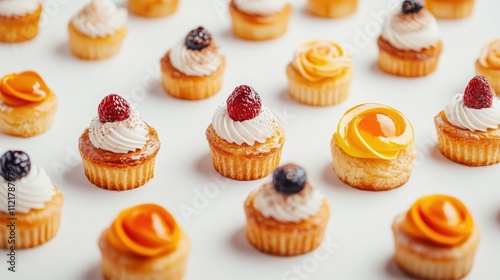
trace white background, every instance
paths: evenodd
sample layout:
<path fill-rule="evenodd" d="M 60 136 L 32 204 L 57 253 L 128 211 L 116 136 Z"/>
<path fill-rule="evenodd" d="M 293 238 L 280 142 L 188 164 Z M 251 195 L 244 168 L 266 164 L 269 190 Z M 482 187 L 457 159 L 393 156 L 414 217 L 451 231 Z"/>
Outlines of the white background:
<path fill-rule="evenodd" d="M 439 20 L 444 48 L 436 73 L 426 77 L 410 79 L 385 75 L 376 66 L 379 19 L 387 13 L 388 2 L 361 0 L 355 15 L 342 19 L 318 19 L 305 13 L 305 0 L 294 0 L 288 32 L 283 37 L 267 42 L 251 42 L 238 39 L 231 34 L 226 0 L 182 0 L 176 13 L 163 19 L 146 19 L 130 16 L 129 31 L 120 54 L 108 60 L 95 62 L 82 61 L 71 55 L 68 46 L 67 22 L 83 6 L 85 1 L 47 0 L 39 35 L 30 42 L 14 45 L 0 44 L 0 75 L 32 69 L 39 72 L 59 98 L 60 104 L 53 127 L 45 134 L 26 139 L 0 135 L 0 154 L 9 149 L 22 149 L 30 155 L 33 163 L 44 167 L 65 196 L 61 228 L 57 236 L 41 247 L 17 252 L 17 273 L 7 272 L 6 251 L 0 251 L 0 279 L 101 279 L 98 237 L 121 210 L 142 203 L 158 203 L 172 212 L 192 240 L 192 248 L 185 280 L 228 279 L 405 279 L 392 259 L 394 247 L 390 227 L 394 216 L 408 209 L 419 196 L 434 193 L 449 194 L 458 197 L 468 206 L 482 234 L 474 268 L 467 279 L 500 279 L 500 187 L 498 181 L 500 165 L 472 168 L 453 163 L 442 156 L 437 148 L 433 118 L 455 94 L 461 92 L 474 73 L 474 62 L 484 44 L 500 36 L 498 14 L 500 2 L 491 0 L 477 1 L 473 16 L 464 20 L 453 21 Z M 243 203 L 248 193 L 271 178 L 241 183 L 218 176 L 212 167 L 205 131 L 215 110 L 238 84 L 249 84 L 259 92 L 264 104 L 273 110 L 285 129 L 287 137 L 281 163 L 295 162 L 307 169 L 309 178 L 330 200 L 331 216 L 326 235 L 329 245 L 312 253 L 296 257 L 277 257 L 264 254 L 251 247 L 245 237 Z M 396 108 L 405 114 L 414 125 L 417 154 L 414 171 L 408 183 L 398 189 L 386 192 L 367 192 L 353 189 L 339 181 L 332 170 L 329 143 L 338 121 L 344 112 L 355 105 L 367 102 L 379 102 Z M 162 145 L 156 160 L 155 178 L 139 189 L 123 192 L 105 191 L 90 184 L 84 175 L 77 147 L 78 138 L 94 116 L 101 98 L 110 93 L 121 94 L 137 107 L 147 122 L 158 130 Z M 328 39 L 351 46 L 354 72 L 350 96 L 342 104 L 324 108 L 306 106 L 293 101 L 288 95 L 285 69 L 298 45 L 314 39 Z M 222 91 L 210 99 L 192 102 L 175 99 L 165 94 L 160 85 L 159 60 L 170 47 L 198 25 L 207 27 L 226 53 L 227 65 Z M 194 211 L 187 215 L 181 210 L 189 208 Z M 294 268 L 301 270 L 303 274 L 294 274 Z"/>

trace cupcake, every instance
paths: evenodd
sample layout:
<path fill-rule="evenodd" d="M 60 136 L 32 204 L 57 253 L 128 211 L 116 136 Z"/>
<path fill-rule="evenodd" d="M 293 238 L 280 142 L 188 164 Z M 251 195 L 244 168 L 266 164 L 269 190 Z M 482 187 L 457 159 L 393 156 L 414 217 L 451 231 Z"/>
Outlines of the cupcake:
<path fill-rule="evenodd" d="M 232 22 L 232 29 L 234 34 L 238 37 L 249 40 L 266 40 L 276 38 L 281 36 L 287 31 L 289 17 L 293 7 L 285 0 L 231 0 L 229 4 L 229 10 Z"/>
<path fill-rule="evenodd" d="M 244 204 L 244 208 L 246 216 L 246 234 L 249 241 L 254 247 L 264 252 L 275 255 L 290 256 L 307 253 L 318 247 L 323 240 L 330 214 L 328 200 L 307 180 L 305 170 L 294 164 L 287 164 L 274 169 L 272 182 L 266 184 L 250 193 Z"/>
<path fill-rule="evenodd" d="M 26 41 L 34 38 L 38 33 L 39 20 L 42 10 L 42 4 L 40 0 L 26 0 L 22 1 L 18 0 L 0 0 L 0 42 L 5 42 L 14 43 Z"/>
<path fill-rule="evenodd" d="M 407 182 L 412 172 L 415 158 L 414 135 L 412 126 L 408 119 L 400 112 L 388 106 L 372 103 L 358 105 L 347 111 L 340 120 L 331 140 L 330 144 L 333 161 L 333 169 L 341 181 L 354 188 L 372 191 L 380 191 L 389 190 L 399 187 Z"/>
<path fill-rule="evenodd" d="M 157 17 L 161 17 L 169 15 L 173 13 L 177 10 L 178 4 L 178 0 L 128 0 L 128 7 L 129 11 L 139 16 L 153 18 Z"/>
<path fill-rule="evenodd" d="M 471 15 L 473 11 L 474 5 L 475 0 L 425 0 L 426 5 L 428 9 L 434 16 L 438 18 L 451 19 L 458 19 L 467 17 Z"/>
<path fill-rule="evenodd" d="M 433 72 L 437 66 L 442 48 L 442 44 L 436 20 L 432 14 L 424 8 L 423 4 L 418 0 L 405 0 L 402 4 L 401 8 L 391 15 L 382 28 L 382 32 L 377 41 L 379 49 L 379 54 L 378 65 L 384 71 L 390 74 L 407 77 L 413 77 L 424 76 Z"/>
<path fill-rule="evenodd" d="M 54 116 L 58 106 L 58 101 L 56 96 L 45 83 L 39 74 L 33 71 L 27 71 L 19 73 L 13 73 L 5 75 L 0 81 L 0 131 L 7 134 L 23 137 L 31 137 L 42 133 L 48 130 L 53 124 Z"/>
<path fill-rule="evenodd" d="M 496 94 L 500 94 L 500 39 L 495 39 L 486 45 L 482 50 L 480 55 L 475 64 L 476 74 L 479 75 L 485 76 L 488 80 L 491 86 Z"/>
<path fill-rule="evenodd" d="M 122 42 L 127 33 L 127 13 L 126 9 L 117 7 L 113 1 L 109 0 L 91 0 L 91 2 L 86 6 L 75 16 L 71 20 L 68 25 L 69 35 L 69 41 L 72 52 L 79 58 L 90 60 L 96 60 L 108 58 L 118 53 L 121 48 Z"/>
<path fill-rule="evenodd" d="M 346 99 L 348 95 L 353 74 L 350 55 L 339 45 L 333 42 L 325 41 L 312 41 L 303 45 L 296 51 L 292 62 L 288 64 L 286 71 L 289 87 L 289 94 L 296 100 L 307 105 L 320 106 L 334 105 Z"/>
<path fill-rule="evenodd" d="M 102 271 L 104 278 L 109 280 L 146 279 L 181 280 L 185 274 L 190 246 L 189 240 L 172 215 L 161 206 L 153 204 L 143 204 L 126 209 L 119 214 L 110 226 L 102 232 L 98 243 L 102 257 Z"/>
<path fill-rule="evenodd" d="M 279 163 L 285 139 L 284 129 L 277 122 L 271 111 L 266 107 L 261 105 L 261 100 L 259 95 L 254 89 L 247 85 L 240 85 L 234 89 L 225 104 L 221 105 L 216 109 L 211 122 L 206 131 L 206 137 L 208 141 L 214 167 L 222 176 L 237 180 L 253 180 L 262 178 L 270 174 Z"/>
<path fill-rule="evenodd" d="M 5 222 L 0 228 L 0 248 L 9 249 L 13 247 L 16 249 L 23 249 L 35 247 L 43 244 L 52 239 L 57 233 L 60 227 L 61 215 L 64 200 L 63 195 L 59 188 L 53 184 L 43 168 L 31 164 L 29 156 L 24 151 L 13 151 L 9 150 L 0 157 L 0 219 Z"/>
<path fill-rule="evenodd" d="M 155 158 L 160 148 L 160 142 L 156 130 L 143 121 L 137 110 L 130 105 L 127 101 L 117 94 L 111 94 L 103 98 L 98 107 L 98 113 L 91 122 L 90 127 L 85 129 L 79 139 L 79 151 L 81 155 L 85 174 L 89 181 L 100 188 L 111 190 L 130 190 L 142 186 L 154 177 Z"/>
<path fill-rule="evenodd" d="M 392 225 L 395 242 L 395 259 L 398 266 L 407 273 L 420 279 L 460 279 L 467 275 L 473 266 L 476 249 L 480 239 L 480 234 L 469 211 L 463 203 L 454 197 L 443 195 L 430 195 L 418 199 L 407 212 L 397 216 Z"/>
<path fill-rule="evenodd" d="M 177 43 L 172 49 L 168 50 L 161 60 L 162 80 L 163 87 L 166 92 L 171 95 L 178 98 L 190 100 L 197 100 L 210 97 L 217 93 L 222 87 L 224 68 L 225 70 L 225 57 L 209 32 L 201 26 L 190 31 L 187 36 Z"/>
<path fill-rule="evenodd" d="M 470 80 L 463 94 L 459 94 L 455 95 L 445 109 L 441 111 L 434 117 L 434 121 L 438 137 L 438 145 L 439 149 L 444 156 L 455 162 L 470 166 L 483 166 L 495 164 L 500 162 L 500 102 L 493 91 L 487 80 L 484 76 L 476 76 Z"/>
<path fill-rule="evenodd" d="M 313 15 L 322 17 L 333 18 L 338 18 L 347 16 L 352 14 L 356 11 L 357 5 L 358 0 L 307 0 L 307 11 Z"/>

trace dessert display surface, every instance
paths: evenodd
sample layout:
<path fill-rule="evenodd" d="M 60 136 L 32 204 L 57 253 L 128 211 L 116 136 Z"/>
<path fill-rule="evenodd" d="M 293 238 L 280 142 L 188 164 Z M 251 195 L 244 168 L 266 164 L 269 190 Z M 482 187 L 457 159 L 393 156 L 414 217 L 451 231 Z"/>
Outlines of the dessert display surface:
<path fill-rule="evenodd" d="M 15 272 L 9 271 L 8 250 L 0 248 L 0 279 L 103 280 L 103 257 L 109 279 L 131 277 L 136 273 L 150 273 L 149 266 L 165 257 L 171 279 L 198 280 L 242 280 L 412 279 L 399 267 L 395 258 L 396 246 L 395 231 L 404 230 L 403 214 L 435 200 L 419 200 L 434 195 L 449 196 L 456 213 L 466 213 L 475 224 L 466 228 L 474 252 L 473 265 L 465 267 L 465 279 L 499 279 L 500 225 L 500 163 L 473 167 L 450 160 L 439 149 L 435 120 L 457 94 L 463 94 L 470 80 L 479 74 L 478 62 L 495 78 L 497 49 L 491 51 L 500 37 L 498 30 L 500 1 L 475 1 L 472 15 L 459 19 L 437 19 L 442 49 L 435 70 L 419 78 L 388 74 L 380 69 L 378 39 L 391 10 L 401 6 L 399 1 L 357 0 L 355 13 L 337 18 L 314 16 L 307 11 L 307 0 L 288 0 L 290 11 L 286 31 L 277 38 L 259 41 L 243 39 L 233 33 L 229 0 L 179 0 L 172 13 L 164 16 L 140 15 L 128 11 L 125 36 L 111 57 L 96 60 L 82 59 L 72 52 L 67 26 L 89 1 L 44 1 L 36 36 L 21 43 L 0 43 L 0 78 L 5 77 L 8 90 L 0 88 L 0 96 L 18 96 L 27 92 L 24 86 L 37 82 L 58 100 L 51 124 L 33 136 L 21 137 L 0 131 L 0 156 L 10 150 L 24 152 L 29 155 L 32 172 L 43 169 L 61 197 L 60 223 L 54 234 L 33 248 L 15 250 Z M 307 172 L 306 190 L 312 186 L 326 199 L 316 211 L 322 243 L 303 250 L 304 254 L 275 250 L 257 239 L 250 243 L 246 236 L 249 224 L 256 228 L 279 224 L 244 203 L 255 199 L 256 192 L 265 186 L 272 192 L 273 170 L 257 180 L 236 180 L 215 170 L 208 136 L 220 138 L 224 148 L 244 146 L 238 153 L 250 150 L 248 144 L 223 143 L 213 126 L 213 118 L 238 86 L 247 85 L 260 95 L 261 107 L 271 112 L 282 136 L 279 166 L 292 162 Z M 410 177 L 396 188 L 385 191 L 368 191 L 349 186 L 340 179 L 333 167 L 331 142 L 343 116 L 351 109 L 362 104 L 375 104 L 394 109 L 408 120 L 414 139 L 405 142 L 401 149 L 412 148 L 411 169 L 401 168 Z M 132 189 L 97 187 L 86 177 L 78 140 L 89 128 L 93 119 L 99 120 L 98 104 L 109 94 L 121 95 L 139 115 L 156 138 L 154 171 Z M 187 100 L 167 94 L 162 83 L 162 57 L 199 26 L 207 29 L 223 55 L 223 76 L 221 88 L 203 99 Z M 346 97 L 334 105 L 314 106 L 299 102 L 290 95 L 287 69 L 299 47 L 310 42 L 334 42 L 349 54 L 350 83 Z M 135 242 L 145 248 L 178 243 L 177 250 L 163 249 L 148 262 L 140 263 L 136 254 L 119 255 L 123 248 L 138 245 L 104 236 L 122 220 L 130 236 L 156 236 L 158 228 L 134 229 L 145 220 L 129 218 L 132 209 L 148 217 L 156 213 L 172 241 L 156 244 Z M 394 111 L 385 113 L 396 126 L 404 123 Z M 304 218 L 302 223 L 282 230 L 286 235 L 310 222 Z M 0 116 L 5 115 L 15 106 L 0 102 Z M 101 151 L 109 160 L 123 158 L 124 154 Z M 406 232 L 411 240 L 419 235 L 420 224 Z M 138 1 L 112 1 L 123 10 Z M 329 56 L 312 56 L 311 64 L 327 62 Z M 27 83 L 14 83 L 14 74 L 31 78 Z M 141 160 L 139 150 L 125 158 L 132 162 Z M 388 132 L 371 127 L 372 134 L 388 136 Z M 0 227 L 8 226 L 5 212 L 0 220 Z M 259 119 L 255 111 L 242 119 Z M 355 158 L 337 148 L 343 158 Z M 128 266 L 119 269 L 118 261 L 126 261 Z M 378 123 L 368 118 L 363 125 Z M 93 145 L 87 135 L 84 145 Z M 370 161 L 362 160 L 367 171 Z M 25 229 L 26 224 L 18 224 L 18 230 Z"/>

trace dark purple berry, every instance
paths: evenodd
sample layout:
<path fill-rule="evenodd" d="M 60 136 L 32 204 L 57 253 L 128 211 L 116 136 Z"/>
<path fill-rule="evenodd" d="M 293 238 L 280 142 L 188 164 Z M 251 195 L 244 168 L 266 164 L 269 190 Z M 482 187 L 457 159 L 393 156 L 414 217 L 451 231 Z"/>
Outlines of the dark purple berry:
<path fill-rule="evenodd" d="M 273 179 L 272 183 L 276 191 L 286 194 L 295 194 L 300 192 L 305 186 L 307 178 L 305 170 L 301 167 L 292 163 L 290 163 L 279 167 L 274 170 L 273 175 Z"/>
<path fill-rule="evenodd" d="M 9 181 L 15 181 L 27 176 L 29 172 L 31 167 L 30 158 L 25 152 L 21 151 L 15 151 L 9 150 L 0 157 L 0 174 L 5 180 Z"/>
<path fill-rule="evenodd" d="M 188 49 L 195 50 L 201 50 L 209 46 L 211 42 L 212 38 L 211 34 L 204 28 L 200 26 L 200 27 L 190 31 L 186 37 L 185 40 L 185 44 Z"/>
<path fill-rule="evenodd" d="M 402 10 L 403 14 L 410 14 L 417 13 L 424 7 L 423 3 L 419 0 L 405 0 L 402 4 Z"/>

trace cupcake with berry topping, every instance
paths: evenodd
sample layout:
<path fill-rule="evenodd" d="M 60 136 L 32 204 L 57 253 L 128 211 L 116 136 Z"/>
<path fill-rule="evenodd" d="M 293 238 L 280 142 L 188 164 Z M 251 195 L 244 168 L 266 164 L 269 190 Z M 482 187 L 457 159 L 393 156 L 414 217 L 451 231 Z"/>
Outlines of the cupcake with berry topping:
<path fill-rule="evenodd" d="M 395 243 L 395 259 L 398 266 L 407 273 L 420 279 L 461 279 L 467 275 L 473 267 L 476 249 L 480 240 L 480 234 L 467 207 L 459 199 L 445 195 L 428 195 L 417 200 L 408 211 L 397 216 L 393 222 L 392 227 Z"/>
<path fill-rule="evenodd" d="M 134 189 L 147 183 L 154 175 L 154 169 L 156 156 L 160 148 L 160 142 L 156 130 L 143 121 L 138 111 L 134 108 L 123 98 L 116 94 L 110 94 L 102 99 L 98 107 L 98 113 L 91 122 L 90 127 L 85 129 L 79 139 L 79 151 L 81 155 L 85 174 L 89 181 L 100 188 L 117 191 Z"/>
<path fill-rule="evenodd" d="M 307 11 L 313 15 L 322 17 L 331 18 L 338 18 L 347 16 L 352 14 L 356 11 L 358 0 L 307 0 Z"/>
<path fill-rule="evenodd" d="M 33 71 L 23 71 L 25 72 L 6 74 L 0 81 L 0 131 L 6 134 L 23 137 L 30 137 L 46 132 L 52 125 L 54 120 L 54 116 L 58 106 L 58 101 L 56 96 L 46 84 L 40 75 Z"/>
<path fill-rule="evenodd" d="M 0 0 L 0 42 L 17 43 L 33 39 L 38 33 L 39 19 L 43 8 L 40 0 L 26 0 L 22 1 L 16 0 Z"/>
<path fill-rule="evenodd" d="M 426 5 L 428 9 L 434 16 L 438 18 L 449 19 L 459 19 L 464 18 L 470 16 L 473 12 L 475 0 L 425 0 Z"/>
<path fill-rule="evenodd" d="M 238 37 L 248 40 L 267 40 L 276 38 L 281 36 L 287 31 L 289 18 L 292 11 L 292 6 L 285 0 L 232 0 L 229 4 L 229 11 L 231 16 L 233 33 Z"/>
<path fill-rule="evenodd" d="M 415 77 L 424 76 L 434 72 L 437 66 L 442 49 L 442 43 L 437 22 L 433 15 L 426 9 L 420 0 L 405 0 L 402 4 L 401 8 L 390 16 L 383 26 L 381 34 L 377 41 L 379 49 L 379 55 L 378 64 L 381 70 L 390 74 L 407 77 Z"/>
<path fill-rule="evenodd" d="M 476 72 L 477 75 L 485 76 L 489 82 L 495 93 L 498 95 L 500 94 L 500 39 L 495 39 L 484 46 L 475 64 Z"/>
<path fill-rule="evenodd" d="M 164 208 L 155 204 L 142 204 L 123 210 L 108 228 L 103 231 L 98 242 L 102 257 L 102 272 L 105 279 L 111 280 L 134 279 L 154 279 L 181 280 L 185 274 L 190 248 L 190 242 L 187 236 L 179 226 L 173 216 Z"/>
<path fill-rule="evenodd" d="M 285 139 L 284 129 L 277 122 L 271 111 L 266 107 L 261 105 L 260 95 L 251 87 L 247 85 L 240 85 L 234 89 L 225 104 L 221 105 L 216 109 L 211 122 L 206 131 L 206 135 L 209 145 L 214 168 L 223 176 L 237 180 L 253 180 L 262 178 L 268 175 L 279 163 Z"/>
<path fill-rule="evenodd" d="M 161 17 L 169 15 L 173 13 L 177 10 L 178 4 L 178 0 L 128 0 L 128 7 L 129 11 L 139 16 L 152 18 Z"/>
<path fill-rule="evenodd" d="M 476 76 L 470 80 L 463 93 L 455 95 L 445 109 L 441 111 L 434 117 L 434 121 L 437 132 L 439 149 L 444 156 L 455 162 L 470 166 L 483 166 L 495 164 L 500 162 L 500 101 L 496 96 L 488 82 L 484 76 Z"/>
<path fill-rule="evenodd" d="M 300 102 L 308 105 L 317 106 L 325 106 L 337 104 L 345 100 L 348 96 L 353 73 L 350 55 L 339 45 L 333 42 L 327 41 L 311 41 L 301 46 L 294 54 L 293 61 L 288 64 L 286 70 L 289 86 L 289 93 L 291 97 Z"/>
<path fill-rule="evenodd" d="M 4 226 L 0 227 L 0 247 L 8 249 L 13 246 L 17 249 L 23 249 L 35 247 L 43 244 L 52 239 L 57 233 L 60 227 L 62 209 L 64 200 L 63 195 L 59 188 L 53 184 L 43 168 L 31 164 L 30 158 L 24 151 L 15 151 L 9 150 L 0 157 L 0 220 L 7 222 Z M 5 226 L 8 222 L 15 222 L 15 229 Z M 14 229 L 16 233 L 14 238 L 12 238 L 12 232 Z"/>
<path fill-rule="evenodd" d="M 321 244 L 330 215 L 329 204 L 327 200 L 307 179 L 305 170 L 298 165 L 289 163 L 274 169 L 272 182 L 266 184 L 250 193 L 245 202 L 244 207 L 246 218 L 246 232 L 247 238 L 252 245 L 262 251 L 273 255 L 290 256 L 307 253 L 315 249 Z"/>
<path fill-rule="evenodd" d="M 177 98 L 192 100 L 197 100 L 210 97 L 217 93 L 222 87 L 224 68 L 225 70 L 225 57 L 209 32 L 201 26 L 190 31 L 185 38 L 176 44 L 172 49 L 168 50 L 161 60 L 162 82 L 164 90 L 169 94 Z"/>
<path fill-rule="evenodd" d="M 117 7 L 113 1 L 109 0 L 91 0 L 91 2 L 86 6 L 75 16 L 71 20 L 68 25 L 70 47 L 73 54 L 80 58 L 90 60 L 97 60 L 111 57 L 118 53 L 121 48 L 124 39 L 127 33 L 127 13 L 126 9 Z"/>
<path fill-rule="evenodd" d="M 348 110 L 341 118 L 331 140 L 330 145 L 333 161 L 333 169 L 341 181 L 354 188 L 372 191 L 381 191 L 390 190 L 401 186 L 408 181 L 413 170 L 415 156 L 414 139 L 414 134 L 412 126 L 408 119 L 400 112 L 388 106 L 374 103 L 367 103 L 358 105 Z"/>

